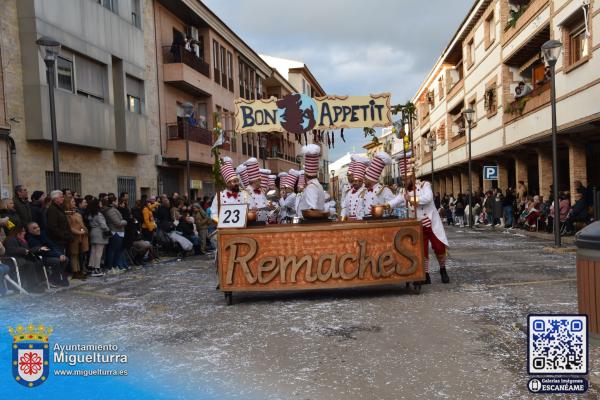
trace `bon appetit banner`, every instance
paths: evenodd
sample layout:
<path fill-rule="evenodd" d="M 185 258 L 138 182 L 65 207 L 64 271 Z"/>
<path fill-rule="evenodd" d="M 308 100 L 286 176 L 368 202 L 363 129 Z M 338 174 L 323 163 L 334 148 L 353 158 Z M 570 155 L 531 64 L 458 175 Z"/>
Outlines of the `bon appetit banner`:
<path fill-rule="evenodd" d="M 310 131 L 314 129 L 321 130 L 346 128 L 383 127 L 391 125 L 390 93 L 384 93 L 370 96 L 329 96 L 313 98 L 303 94 L 291 94 L 279 99 L 273 98 L 256 100 L 236 99 L 235 108 L 236 132 L 240 133 L 265 132 L 288 132 L 298 134 Z"/>

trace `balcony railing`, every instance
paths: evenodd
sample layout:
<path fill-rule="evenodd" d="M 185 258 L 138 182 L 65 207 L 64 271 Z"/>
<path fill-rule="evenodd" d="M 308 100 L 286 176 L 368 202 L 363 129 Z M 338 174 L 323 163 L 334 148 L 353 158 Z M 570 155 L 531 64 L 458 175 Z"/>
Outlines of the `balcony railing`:
<path fill-rule="evenodd" d="M 504 123 L 508 123 L 520 117 L 538 109 L 546 105 L 550 102 L 550 82 L 545 82 L 534 89 L 529 93 L 521 98 L 517 99 L 512 102 L 507 104 L 504 109 Z"/>
<path fill-rule="evenodd" d="M 208 129 L 200 127 L 190 125 L 183 122 L 179 122 L 175 123 L 167 123 L 167 127 L 168 135 L 169 140 L 178 140 L 186 138 L 186 129 L 188 136 L 189 140 L 195 142 L 207 145 L 212 147 L 213 141 L 213 137 L 212 132 Z"/>
<path fill-rule="evenodd" d="M 163 60 L 164 64 L 178 63 L 182 63 L 194 69 L 207 77 L 211 77 L 209 73 L 210 68 L 209 64 L 202 59 L 196 56 L 196 54 L 188 50 L 183 46 L 163 46 Z"/>

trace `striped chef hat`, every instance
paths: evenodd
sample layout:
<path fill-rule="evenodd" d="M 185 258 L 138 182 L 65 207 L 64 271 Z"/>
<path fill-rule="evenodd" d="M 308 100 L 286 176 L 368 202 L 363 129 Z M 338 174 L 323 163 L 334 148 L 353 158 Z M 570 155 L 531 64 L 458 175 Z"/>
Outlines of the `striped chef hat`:
<path fill-rule="evenodd" d="M 298 171 L 294 169 L 290 169 L 285 177 L 280 182 L 280 186 L 288 187 L 292 189 L 294 189 L 296 185 L 296 182 L 299 176 L 299 171 Z"/>
<path fill-rule="evenodd" d="M 271 174 L 271 170 L 269 169 L 259 169 L 260 174 L 261 186 L 261 187 L 266 189 L 267 188 L 269 187 L 269 175 Z"/>
<path fill-rule="evenodd" d="M 237 179 L 237 175 L 235 171 L 233 166 L 232 159 L 226 156 L 221 158 L 220 169 L 221 174 L 223 178 L 226 183 L 233 179 Z"/>
<path fill-rule="evenodd" d="M 276 181 L 277 175 L 271 175 L 273 174 L 269 175 L 268 176 L 268 187 L 270 188 L 276 186 Z"/>
<path fill-rule="evenodd" d="M 247 168 L 244 164 L 240 164 L 236 169 L 237 174 L 239 175 L 242 183 L 244 187 L 247 187 L 249 183 Z"/>
<path fill-rule="evenodd" d="M 255 181 L 260 179 L 260 171 L 258 161 L 256 158 L 251 158 L 244 162 L 244 164 L 247 168 L 246 170 L 248 177 L 248 181 L 251 182 Z"/>
<path fill-rule="evenodd" d="M 371 163 L 367 169 L 366 168 L 365 178 L 375 182 L 379 180 L 381 173 L 385 166 L 391 164 L 392 162 L 390 155 L 385 152 L 381 151 L 375 154 L 372 159 Z"/>
<path fill-rule="evenodd" d="M 362 156 L 358 155 L 354 155 L 353 158 L 354 165 L 353 170 L 353 177 L 356 178 L 364 180 L 365 176 L 365 173 L 367 169 L 371 163 L 371 160 L 367 157 Z"/>
<path fill-rule="evenodd" d="M 317 176 L 319 169 L 319 164 L 321 149 L 318 145 L 314 144 L 309 144 L 302 147 L 301 154 L 304 158 L 304 170 L 306 175 L 313 176 Z"/>
<path fill-rule="evenodd" d="M 355 159 L 357 155 L 358 154 L 352 154 L 350 158 L 351 160 L 349 165 L 348 166 L 347 170 L 347 174 L 354 174 L 354 168 L 356 163 Z"/>
<path fill-rule="evenodd" d="M 281 172 L 278 174 L 279 180 L 279 186 L 281 190 L 285 185 L 286 180 L 289 174 L 286 172 Z"/>
<path fill-rule="evenodd" d="M 299 173 L 298 181 L 297 186 L 298 186 L 298 190 L 305 188 L 306 184 L 305 172 L 304 170 L 300 170 Z"/>

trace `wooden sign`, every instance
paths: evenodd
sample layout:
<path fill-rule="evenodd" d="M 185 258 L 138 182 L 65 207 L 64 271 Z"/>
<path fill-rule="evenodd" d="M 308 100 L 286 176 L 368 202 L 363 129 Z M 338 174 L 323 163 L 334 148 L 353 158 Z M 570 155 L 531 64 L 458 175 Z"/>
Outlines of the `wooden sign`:
<path fill-rule="evenodd" d="M 418 221 L 406 221 L 394 220 L 382 222 L 368 222 L 304 225 L 291 224 L 238 230 L 219 231 L 218 269 L 221 290 L 227 292 L 246 291 L 294 290 L 347 287 L 419 281 L 424 279 L 422 227 Z"/>
<path fill-rule="evenodd" d="M 239 133 L 264 132 L 278 132 L 303 133 L 314 129 L 321 130 L 345 128 L 383 127 L 392 125 L 390 102 L 391 95 L 387 93 L 367 96 L 329 96 L 313 98 L 303 94 L 296 93 L 277 99 L 273 97 L 269 99 L 249 100 L 239 98 L 235 100 L 235 118 L 236 124 L 235 131 Z"/>
<path fill-rule="evenodd" d="M 242 228 L 246 227 L 247 219 L 247 212 L 248 204 L 232 204 L 228 205 L 220 205 L 218 228 Z"/>

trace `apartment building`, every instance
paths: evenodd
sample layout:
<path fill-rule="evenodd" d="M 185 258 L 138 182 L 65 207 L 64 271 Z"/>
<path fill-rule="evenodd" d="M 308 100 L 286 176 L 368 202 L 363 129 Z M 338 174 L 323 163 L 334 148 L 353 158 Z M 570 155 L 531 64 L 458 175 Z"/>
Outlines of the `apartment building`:
<path fill-rule="evenodd" d="M 316 78 L 305 63 L 298 61 L 265 55 L 260 56 L 285 79 L 291 83 L 295 93 L 301 93 L 311 97 L 321 97 L 326 95 L 324 90 Z M 329 173 L 329 148 L 324 143 L 320 145 L 322 150 L 321 155 L 319 175 L 319 181 L 327 188 L 330 180 Z M 271 92 L 268 94 L 278 97 L 276 92 Z M 309 134 L 309 143 L 313 141 Z M 297 152 L 300 145 L 296 144 Z"/>
<path fill-rule="evenodd" d="M 563 51 L 556 68 L 559 176 L 559 190 L 574 192 L 575 181 L 580 180 L 585 186 L 600 186 L 600 104 L 597 100 L 600 96 L 600 0 L 477 0 L 413 98 L 418 111 L 414 130 L 417 175 L 429 179 L 433 160 L 435 191 L 450 193 L 466 192 L 468 187 L 468 131 L 462 111 L 468 107 L 475 110 L 471 136 L 473 166 L 472 179 L 474 190 L 499 186 L 503 190 L 523 181 L 531 193 L 548 197 L 552 178 L 550 81 L 540 49 L 547 40 L 558 39 L 563 43 Z M 482 170 L 483 165 L 499 165 L 499 181 L 483 181 Z M 433 151 L 426 145 L 429 137 L 435 137 L 437 145 Z"/>
<path fill-rule="evenodd" d="M 82 193 L 129 191 L 134 199 L 142 193 L 156 192 L 156 173 L 154 154 L 158 153 L 157 109 L 151 77 L 156 74 L 152 62 L 154 37 L 151 2 L 142 0 L 117 1 L 113 0 L 2 0 L 3 17 L 0 21 L 2 34 L 1 50 L 3 59 L 5 116 L 11 122 L 10 137 L 14 140 L 16 155 L 14 184 L 21 183 L 32 189 L 51 190 L 53 185 L 49 96 L 45 65 L 35 41 L 42 36 L 50 36 L 62 44 L 54 70 L 57 137 L 59 144 L 60 184 Z"/>

